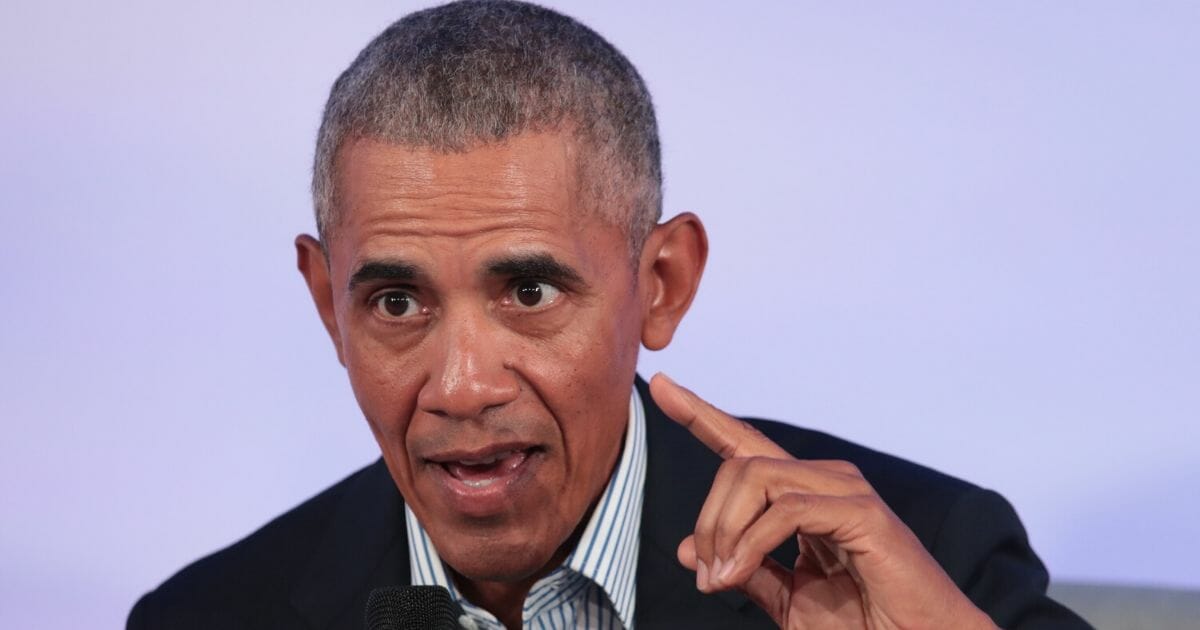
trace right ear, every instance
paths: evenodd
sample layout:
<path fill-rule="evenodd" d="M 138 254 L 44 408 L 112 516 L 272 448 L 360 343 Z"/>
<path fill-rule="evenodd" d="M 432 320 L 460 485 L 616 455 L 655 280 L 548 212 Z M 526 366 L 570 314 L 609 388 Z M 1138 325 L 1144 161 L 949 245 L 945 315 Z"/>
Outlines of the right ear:
<path fill-rule="evenodd" d="M 323 248 L 318 240 L 308 234 L 301 234 L 294 239 L 297 255 L 297 265 L 306 282 L 319 315 L 335 347 L 339 361 L 344 367 L 345 363 L 335 313 L 329 265 Z"/>

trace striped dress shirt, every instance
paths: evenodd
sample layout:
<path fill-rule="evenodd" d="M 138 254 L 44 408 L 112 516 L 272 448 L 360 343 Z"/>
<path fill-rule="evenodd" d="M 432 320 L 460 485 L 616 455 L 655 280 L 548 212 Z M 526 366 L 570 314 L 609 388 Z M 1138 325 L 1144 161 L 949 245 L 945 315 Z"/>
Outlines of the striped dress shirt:
<path fill-rule="evenodd" d="M 634 388 L 630 400 L 628 425 L 621 455 L 613 474 L 575 548 L 561 565 L 533 585 L 523 605 L 523 627 L 537 630 L 590 629 L 632 629 L 635 604 L 635 587 L 646 462 L 646 453 L 644 409 L 638 392 Z M 463 608 L 467 618 L 480 630 L 503 630 L 503 626 L 494 615 L 467 600 L 455 586 L 427 534 L 407 505 L 405 511 L 412 581 L 413 585 L 436 585 L 445 587 Z"/>

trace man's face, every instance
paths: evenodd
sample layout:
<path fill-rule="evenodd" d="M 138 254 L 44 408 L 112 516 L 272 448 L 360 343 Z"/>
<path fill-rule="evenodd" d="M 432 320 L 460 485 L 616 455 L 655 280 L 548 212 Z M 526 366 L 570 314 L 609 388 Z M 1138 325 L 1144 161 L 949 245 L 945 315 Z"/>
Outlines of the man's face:
<path fill-rule="evenodd" d="M 528 577 L 547 565 L 572 534 L 606 484 L 621 448 L 638 349 L 643 310 L 625 233 L 584 209 L 579 191 L 576 145 L 564 134 L 528 134 L 454 155 L 363 140 L 344 146 L 337 163 L 339 221 L 328 249 L 335 340 L 355 393 L 396 484 L 445 559 L 457 571 L 475 580 L 513 580 Z"/>

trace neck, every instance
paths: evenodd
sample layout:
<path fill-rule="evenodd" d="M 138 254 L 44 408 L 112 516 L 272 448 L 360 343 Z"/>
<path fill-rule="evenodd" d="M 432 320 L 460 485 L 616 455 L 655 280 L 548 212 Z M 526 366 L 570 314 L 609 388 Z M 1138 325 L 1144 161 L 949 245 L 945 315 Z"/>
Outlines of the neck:
<path fill-rule="evenodd" d="M 478 581 L 468 579 L 460 575 L 454 575 L 459 589 L 468 600 L 490 612 L 509 630 L 518 630 L 522 627 L 523 615 L 523 604 L 533 585 L 540 576 L 512 582 Z"/>
<path fill-rule="evenodd" d="M 455 584 L 467 600 L 491 613 L 509 630 L 518 630 L 522 628 L 524 603 L 533 585 L 540 579 L 562 565 L 578 541 L 594 507 L 594 502 L 567 541 L 555 553 L 549 562 L 540 569 L 529 576 L 518 580 L 506 581 L 473 580 L 459 573 L 447 565 L 451 572 Z"/>

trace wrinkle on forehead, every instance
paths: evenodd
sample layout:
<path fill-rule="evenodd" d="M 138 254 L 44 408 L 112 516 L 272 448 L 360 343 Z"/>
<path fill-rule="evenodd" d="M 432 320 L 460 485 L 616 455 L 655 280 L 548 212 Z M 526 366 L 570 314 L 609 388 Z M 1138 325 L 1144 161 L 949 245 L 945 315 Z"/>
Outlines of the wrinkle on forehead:
<path fill-rule="evenodd" d="M 360 219 L 354 222 L 355 231 L 363 234 L 368 240 L 405 237 L 428 238 L 442 237 L 447 238 L 464 238 L 487 234 L 498 237 L 506 233 L 517 235 L 524 233 L 530 235 L 540 230 L 533 226 L 533 221 L 541 212 L 522 208 L 504 211 L 492 206 L 487 209 L 465 210 L 456 210 L 451 220 L 442 213 L 415 213 L 402 216 L 378 216 Z"/>
<path fill-rule="evenodd" d="M 550 134 L 518 136 L 506 142 L 479 146 L 462 153 L 446 153 L 423 147 L 403 147 L 376 140 L 358 139 L 339 151 L 338 171 L 340 202 L 346 210 L 344 220 L 354 221 L 360 207 L 382 205 L 399 210 L 419 210 L 424 202 L 436 203 L 441 209 L 502 211 L 509 212 L 523 210 L 565 211 L 578 206 L 578 173 L 574 143 L 566 137 Z"/>

